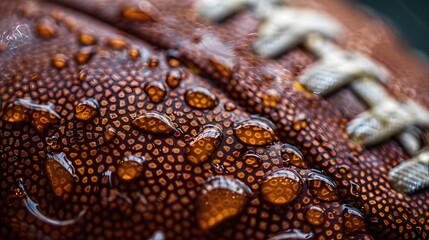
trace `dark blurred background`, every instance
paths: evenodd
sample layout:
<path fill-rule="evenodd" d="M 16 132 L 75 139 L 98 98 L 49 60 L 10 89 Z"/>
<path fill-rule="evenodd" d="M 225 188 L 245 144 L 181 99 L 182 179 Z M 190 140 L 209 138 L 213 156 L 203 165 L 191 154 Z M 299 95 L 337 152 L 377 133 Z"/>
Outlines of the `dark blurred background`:
<path fill-rule="evenodd" d="M 353 0 L 358 4 L 370 9 L 386 21 L 395 27 L 398 32 L 407 43 L 413 48 L 421 53 L 427 58 L 429 58 L 429 0 Z"/>

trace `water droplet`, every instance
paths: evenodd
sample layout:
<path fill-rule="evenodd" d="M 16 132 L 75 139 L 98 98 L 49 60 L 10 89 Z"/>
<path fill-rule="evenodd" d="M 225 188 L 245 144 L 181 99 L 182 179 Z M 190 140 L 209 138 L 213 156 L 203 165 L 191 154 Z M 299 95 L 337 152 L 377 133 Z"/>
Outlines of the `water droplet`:
<path fill-rule="evenodd" d="M 146 160 L 143 156 L 129 155 L 120 160 L 118 166 L 118 172 L 117 172 L 120 179 L 124 181 L 130 181 L 139 177 L 142 173 L 144 169 L 144 164 Z"/>
<path fill-rule="evenodd" d="M 154 6 L 148 1 L 144 0 L 140 0 L 134 4 L 123 7 L 121 11 L 121 17 L 129 21 L 144 22 L 154 22 L 162 20 L 162 16 L 158 9 Z"/>
<path fill-rule="evenodd" d="M 115 128 L 110 127 L 106 129 L 103 136 L 104 141 L 108 143 L 112 141 L 116 136 L 117 132 Z"/>
<path fill-rule="evenodd" d="M 281 155 L 284 161 L 285 161 L 297 167 L 304 168 L 308 168 L 308 166 L 306 162 L 305 163 L 304 158 L 302 154 L 299 150 L 299 149 L 291 145 L 287 144 L 283 144 L 281 150 Z"/>
<path fill-rule="evenodd" d="M 359 165 L 359 162 L 360 164 L 358 157 L 353 154 L 349 154 L 348 158 L 353 164 L 358 165 Z"/>
<path fill-rule="evenodd" d="M 114 37 L 116 38 L 112 38 L 107 41 L 107 45 L 112 48 L 118 50 L 122 50 L 127 48 L 128 46 L 128 45 L 127 41 L 123 38 L 119 37 Z"/>
<path fill-rule="evenodd" d="M 154 57 L 150 58 L 148 61 L 148 65 L 150 68 L 154 68 L 158 67 L 159 63 L 159 62 L 158 58 Z"/>
<path fill-rule="evenodd" d="M 315 206 L 310 206 L 307 210 L 305 214 L 305 218 L 307 222 L 313 226 L 321 226 L 324 222 L 325 218 L 325 214 L 324 210 L 319 207 Z"/>
<path fill-rule="evenodd" d="M 194 108 L 201 109 L 213 109 L 218 103 L 217 97 L 207 89 L 205 88 L 199 87 L 195 87 L 197 88 L 190 89 L 186 91 L 185 96 L 185 100 L 188 105 Z"/>
<path fill-rule="evenodd" d="M 356 183 L 353 181 L 349 181 L 350 185 L 350 189 L 349 193 L 354 197 L 358 198 L 360 193 L 360 185 Z"/>
<path fill-rule="evenodd" d="M 332 181 L 332 180 L 325 176 L 321 174 L 314 172 L 313 172 L 308 175 L 308 186 L 311 194 L 318 199 L 324 201 L 332 202 L 333 201 L 337 201 L 339 200 L 336 186 Z"/>
<path fill-rule="evenodd" d="M 317 134 L 315 138 L 315 139 L 321 143 L 322 148 L 323 148 L 328 151 L 329 154 L 333 157 L 335 157 L 337 153 L 336 152 L 335 147 L 330 143 L 328 141 L 326 137 L 320 134 Z"/>
<path fill-rule="evenodd" d="M 77 175 L 75 174 L 75 170 L 71 161 L 68 160 L 65 154 L 61 152 L 53 155 L 47 154 L 47 158 L 44 165 L 47 177 L 49 181 L 51 188 L 56 196 L 61 199 L 65 200 L 69 198 L 73 189 L 74 184 L 77 180 Z"/>
<path fill-rule="evenodd" d="M 343 204 L 344 209 L 343 211 L 344 225 L 343 223 L 344 229 L 346 234 L 352 234 L 352 233 L 360 231 L 360 232 L 364 231 L 365 233 L 366 225 L 364 215 L 358 210 L 357 209 L 346 204 Z"/>
<path fill-rule="evenodd" d="M 88 121 L 99 115 L 99 104 L 97 100 L 93 98 L 90 98 L 78 104 L 75 108 L 75 118 L 82 121 Z"/>
<path fill-rule="evenodd" d="M 166 56 L 167 64 L 168 62 L 169 66 L 175 68 L 180 66 L 181 64 L 180 59 L 180 55 L 179 51 L 174 49 L 169 49 L 171 50 L 167 50 L 165 54 Z"/>
<path fill-rule="evenodd" d="M 4 113 L 2 117 L 4 121 L 12 123 L 25 122 L 30 122 L 41 134 L 50 126 L 59 122 L 61 118 L 55 110 L 54 104 L 49 103 L 46 105 L 35 104 L 31 99 L 18 99 L 12 103 L 7 106 Z"/>
<path fill-rule="evenodd" d="M 48 17 L 46 17 L 39 19 L 36 23 L 35 28 L 36 26 L 36 32 L 39 37 L 46 38 L 51 38 L 55 36 L 57 31 L 57 26 L 55 22 L 52 18 Z"/>
<path fill-rule="evenodd" d="M 82 45 L 95 45 L 97 43 L 97 39 L 94 34 L 88 31 L 83 31 L 79 33 L 79 43 Z"/>
<path fill-rule="evenodd" d="M 79 64 L 84 64 L 89 62 L 96 52 L 95 48 L 91 46 L 87 46 L 80 49 L 79 50 L 75 55 L 75 61 Z"/>
<path fill-rule="evenodd" d="M 148 96 L 150 100 L 151 101 L 155 103 L 159 103 L 163 101 L 165 98 L 167 94 L 167 90 L 164 84 L 160 82 L 156 81 L 152 81 L 145 84 L 144 90 Z"/>
<path fill-rule="evenodd" d="M 264 106 L 272 108 L 276 108 L 277 104 L 279 104 L 281 101 L 281 97 L 277 90 L 273 89 L 268 89 L 264 94 L 262 97 L 262 102 Z"/>
<path fill-rule="evenodd" d="M 235 110 L 237 106 L 233 103 L 229 102 L 228 102 L 224 104 L 224 109 L 227 111 L 231 111 Z"/>
<path fill-rule="evenodd" d="M 174 88 L 178 87 L 181 81 L 185 78 L 185 74 L 178 70 L 174 69 L 168 72 L 166 76 L 166 82 L 169 87 Z"/>
<path fill-rule="evenodd" d="M 165 240 L 166 238 L 164 233 L 160 231 L 156 231 L 148 240 Z"/>
<path fill-rule="evenodd" d="M 235 124 L 234 129 L 234 133 L 236 137 L 240 142 L 254 146 L 262 146 L 273 143 L 277 138 L 275 131 L 275 125 L 270 122 L 264 119 L 264 121 L 257 119 L 246 120 Z"/>
<path fill-rule="evenodd" d="M 261 195 L 263 199 L 272 204 L 277 205 L 285 205 L 290 203 L 298 197 L 301 193 L 303 188 L 303 184 L 301 179 L 299 175 L 295 171 L 287 169 L 280 169 L 265 176 L 261 184 Z"/>
<path fill-rule="evenodd" d="M 223 139 L 223 133 L 221 129 L 216 126 L 208 125 L 203 128 L 202 131 L 195 136 L 186 148 L 185 151 L 186 157 L 189 162 L 195 165 L 201 164 L 207 161 L 210 157 L 216 150 L 218 146 L 219 146 Z"/>
<path fill-rule="evenodd" d="M 169 117 L 163 114 L 162 114 L 154 112 L 150 113 L 146 113 L 139 116 L 134 120 L 132 122 L 132 126 L 137 129 L 144 132 L 155 134 L 164 134 L 169 135 L 173 133 L 177 130 L 172 121 Z"/>
<path fill-rule="evenodd" d="M 59 143 L 58 145 L 59 138 L 56 136 L 51 136 L 46 138 L 46 142 L 50 148 L 54 150 L 58 150 L 60 147 Z"/>
<path fill-rule="evenodd" d="M 295 131 L 300 131 L 308 126 L 308 125 L 310 121 L 309 117 L 305 114 L 301 113 L 297 113 L 299 114 L 296 114 L 293 120 L 292 127 Z"/>
<path fill-rule="evenodd" d="M 310 240 L 314 239 L 314 234 L 310 232 L 311 233 L 302 233 L 300 230 L 296 229 L 288 229 L 288 230 L 278 233 L 274 236 L 268 239 L 269 240 Z"/>
<path fill-rule="evenodd" d="M 139 50 L 136 48 L 131 48 L 128 53 L 129 57 L 134 60 L 139 59 L 141 55 Z"/>
<path fill-rule="evenodd" d="M 351 168 L 350 167 L 350 166 L 343 164 L 341 165 L 340 165 L 336 167 L 340 174 L 345 174 L 349 172 Z"/>
<path fill-rule="evenodd" d="M 52 60 L 52 65 L 57 68 L 60 69 L 61 69 L 67 66 L 68 61 L 68 57 L 66 55 L 59 53 L 57 54 L 55 54 Z"/>
<path fill-rule="evenodd" d="M 197 198 L 197 208 L 196 217 L 198 224 L 203 231 L 209 230 L 221 223 L 238 215 L 244 208 L 246 204 L 248 196 L 251 192 L 249 188 L 242 182 L 236 179 L 231 179 L 224 176 L 216 176 L 207 180 Z"/>
<path fill-rule="evenodd" d="M 249 151 L 245 153 L 243 157 L 243 162 L 247 165 L 253 168 L 257 168 L 262 165 L 262 160 L 261 156 L 260 156 L 252 151 Z"/>

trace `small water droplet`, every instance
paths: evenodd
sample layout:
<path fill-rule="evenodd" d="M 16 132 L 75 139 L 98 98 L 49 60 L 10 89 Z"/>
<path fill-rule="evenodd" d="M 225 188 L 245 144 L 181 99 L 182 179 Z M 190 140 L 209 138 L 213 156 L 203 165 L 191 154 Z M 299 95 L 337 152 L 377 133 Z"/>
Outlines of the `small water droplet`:
<path fill-rule="evenodd" d="M 201 109 L 213 109 L 218 103 L 217 97 L 207 89 L 205 88 L 199 87 L 195 87 L 197 88 L 190 89 L 186 91 L 185 96 L 185 100 L 188 105 L 194 108 Z"/>
<path fill-rule="evenodd" d="M 56 54 L 55 54 L 52 59 L 52 65 L 58 69 L 61 69 L 66 67 L 68 63 L 69 58 L 65 55 L 60 53 Z"/>
<path fill-rule="evenodd" d="M 306 221 L 313 226 L 320 226 L 324 224 L 325 218 L 325 213 L 323 209 L 317 206 L 311 206 L 306 210 L 305 217 Z"/>
<path fill-rule="evenodd" d="M 223 132 L 219 127 L 211 125 L 203 127 L 202 131 L 196 135 L 185 149 L 186 159 L 191 163 L 195 165 L 201 164 L 207 161 L 210 157 L 216 150 L 218 146 L 219 146 L 223 139 Z"/>
<path fill-rule="evenodd" d="M 298 197 L 301 193 L 303 188 L 303 184 L 301 179 L 299 175 L 295 171 L 287 169 L 280 169 L 265 176 L 261 184 L 261 197 L 266 201 L 272 204 L 277 205 L 285 205 L 290 203 Z"/>
<path fill-rule="evenodd" d="M 47 153 L 47 158 L 44 165 L 47 177 L 49 181 L 51 188 L 56 196 L 61 199 L 65 200 L 69 198 L 73 189 L 74 184 L 77 180 L 77 175 L 75 174 L 75 170 L 72 162 L 68 160 L 65 154 L 61 152 L 57 154 L 52 155 Z"/>
<path fill-rule="evenodd" d="M 131 48 L 128 53 L 128 54 L 130 58 L 130 59 L 134 60 L 139 59 L 141 55 L 139 49 L 135 48 Z"/>
<path fill-rule="evenodd" d="M 54 104 L 48 103 L 47 105 L 35 104 L 31 99 L 27 99 L 19 99 L 15 101 L 7 106 L 2 117 L 4 121 L 12 123 L 26 122 L 30 122 L 41 134 L 50 126 L 59 122 L 61 118 L 55 110 Z"/>
<path fill-rule="evenodd" d="M 129 21 L 142 22 L 154 22 L 162 20 L 162 16 L 158 9 L 148 1 L 142 0 L 141 1 L 135 2 L 135 4 L 124 6 L 121 11 L 121 17 Z M 132 1 L 129 2 L 132 3 Z"/>
<path fill-rule="evenodd" d="M 169 117 L 163 114 L 153 112 L 149 113 L 146 113 L 139 116 L 134 120 L 132 122 L 132 126 L 137 129 L 144 132 L 155 134 L 164 134 L 169 135 L 173 134 L 177 130 L 172 121 Z"/>
<path fill-rule="evenodd" d="M 243 157 L 243 162 L 248 166 L 253 168 L 257 168 L 262 165 L 262 160 L 261 156 L 260 156 L 252 151 L 249 151 L 245 153 Z"/>
<path fill-rule="evenodd" d="M 227 111 L 231 111 L 235 110 L 237 106 L 233 103 L 232 102 L 228 102 L 224 104 L 224 109 Z"/>
<path fill-rule="evenodd" d="M 283 160 L 297 167 L 304 168 L 308 168 L 308 166 L 306 162 L 305 163 L 304 158 L 302 154 L 299 150 L 299 149 L 291 145 L 287 144 L 283 144 L 281 150 L 281 155 Z"/>
<path fill-rule="evenodd" d="M 332 202 L 333 201 L 337 201 L 339 200 L 336 186 L 332 181 L 332 180 L 325 176 L 321 174 L 314 172 L 313 172 L 308 175 L 308 186 L 311 194 L 318 199 L 324 201 Z"/>
<path fill-rule="evenodd" d="M 110 127 L 106 129 L 103 136 L 104 141 L 108 143 L 112 141 L 116 136 L 117 132 L 115 128 Z"/>
<path fill-rule="evenodd" d="M 348 158 L 353 164 L 358 165 L 360 164 L 359 159 L 353 154 L 349 154 Z"/>
<path fill-rule="evenodd" d="M 350 166 L 343 164 L 341 165 L 340 165 L 336 167 L 340 174 L 345 174 L 349 172 L 351 168 L 350 167 Z"/>
<path fill-rule="evenodd" d="M 295 131 L 300 131 L 305 128 L 307 127 L 310 122 L 310 119 L 306 114 L 302 113 L 297 113 L 299 114 L 296 114 L 293 120 L 292 127 Z"/>
<path fill-rule="evenodd" d="M 168 50 L 167 50 L 165 54 L 166 56 L 166 60 L 170 67 L 171 67 L 175 68 L 180 66 L 181 64 L 180 58 L 180 54 L 178 50 L 172 49 Z"/>
<path fill-rule="evenodd" d="M 89 62 L 96 52 L 95 48 L 91 46 L 87 46 L 80 49 L 79 50 L 75 55 L 75 61 L 79 64 L 84 64 Z"/>
<path fill-rule="evenodd" d="M 178 87 L 183 79 L 186 77 L 185 74 L 178 70 L 174 69 L 168 72 L 166 76 L 166 82 L 169 87 L 174 88 Z"/>
<path fill-rule="evenodd" d="M 35 28 L 36 26 L 36 32 L 39 37 L 46 38 L 51 38 L 55 36 L 56 36 L 57 30 L 57 26 L 54 20 L 50 17 L 46 17 L 39 19 L 36 23 Z"/>
<path fill-rule="evenodd" d="M 154 57 L 151 57 L 148 61 L 148 65 L 150 68 L 154 68 L 158 67 L 159 63 L 159 62 L 158 58 Z"/>
<path fill-rule="evenodd" d="M 122 50 L 127 48 L 128 47 L 128 43 L 124 38 L 118 37 L 114 37 L 116 38 L 112 38 L 107 41 L 107 45 L 112 48 L 118 50 Z"/>
<path fill-rule="evenodd" d="M 145 92 L 148 96 L 150 100 L 151 101 L 155 103 L 159 103 L 163 101 L 165 98 L 167 94 L 167 90 L 164 84 L 160 82 L 156 81 L 153 81 L 146 83 L 144 89 Z"/>
<path fill-rule="evenodd" d="M 129 155 L 120 160 L 118 166 L 118 170 L 117 172 L 120 179 L 124 181 L 130 181 L 139 177 L 142 173 L 144 169 L 144 165 L 146 160 L 143 156 L 131 155 Z"/>
<path fill-rule="evenodd" d="M 354 197 L 358 198 L 360 193 L 360 185 L 356 183 L 353 181 L 349 181 L 350 185 L 350 188 L 349 193 Z"/>
<path fill-rule="evenodd" d="M 209 230 L 225 221 L 238 215 L 244 208 L 246 204 L 248 196 L 252 191 L 242 182 L 237 179 L 231 179 L 225 176 L 214 176 L 216 177 L 209 178 L 202 188 L 197 197 L 197 207 L 196 217 L 199 227 L 204 231 Z"/>
<path fill-rule="evenodd" d="M 46 142 L 50 148 L 54 150 L 58 150 L 60 147 L 59 143 L 58 145 L 59 138 L 56 136 L 51 136 L 46 138 Z"/>
<path fill-rule="evenodd" d="M 365 233 L 366 225 L 364 215 L 358 210 L 357 209 L 346 204 L 343 204 L 344 209 L 343 212 L 344 224 L 343 222 L 344 229 L 346 234 L 351 234 L 355 232 L 359 232 L 364 231 Z"/>
<path fill-rule="evenodd" d="M 277 90 L 273 89 L 268 89 L 264 94 L 262 97 L 262 102 L 264 106 L 272 108 L 276 108 L 277 104 L 279 104 L 280 103 L 282 98 L 281 97 Z"/>
<path fill-rule="evenodd" d="M 79 43 L 82 45 L 95 45 L 97 43 L 97 39 L 93 33 L 87 30 L 86 30 L 79 33 Z"/>
<path fill-rule="evenodd" d="M 245 144 L 256 146 L 262 146 L 273 143 L 277 138 L 275 131 L 275 125 L 267 120 L 263 121 L 259 119 L 249 119 L 235 124 L 234 129 L 234 134 L 239 141 Z"/>
<path fill-rule="evenodd" d="M 99 115 L 99 104 L 97 100 L 93 98 L 90 98 L 78 104 L 75 108 L 75 118 L 82 121 L 89 121 L 93 119 L 95 117 Z"/>

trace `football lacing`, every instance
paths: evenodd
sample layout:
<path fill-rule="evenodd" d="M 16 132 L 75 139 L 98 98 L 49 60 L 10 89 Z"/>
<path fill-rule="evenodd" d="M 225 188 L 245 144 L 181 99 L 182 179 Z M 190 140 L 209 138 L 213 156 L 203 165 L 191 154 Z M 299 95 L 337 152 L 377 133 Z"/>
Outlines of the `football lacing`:
<path fill-rule="evenodd" d="M 262 0 L 200 0 L 197 11 L 202 17 L 211 21 L 220 21 L 243 9 L 251 8 L 260 19 L 259 34 L 253 45 L 254 52 L 263 57 L 276 57 L 301 43 L 310 52 L 319 58 L 318 62 L 306 69 L 298 79 L 300 83 L 316 94 L 324 96 L 348 85 L 352 88 L 353 92 L 369 106 L 368 110 L 358 115 L 347 124 L 346 131 L 351 139 L 363 145 L 371 145 L 378 144 L 395 136 L 406 151 L 413 157 L 392 169 L 389 173 L 389 179 L 393 187 L 399 191 L 406 193 L 412 193 L 429 187 L 429 149 L 426 142 L 422 143 L 421 130 L 416 132 L 414 126 L 421 128 L 429 126 L 429 112 L 418 104 L 410 100 L 406 102 L 398 102 L 385 89 L 382 83 L 388 79 L 388 71 L 378 63 L 359 53 L 346 51 L 338 47 L 331 39 L 337 37 L 341 32 L 341 25 L 329 16 L 312 10 L 300 9 L 282 4 L 277 0 L 266 1 Z"/>

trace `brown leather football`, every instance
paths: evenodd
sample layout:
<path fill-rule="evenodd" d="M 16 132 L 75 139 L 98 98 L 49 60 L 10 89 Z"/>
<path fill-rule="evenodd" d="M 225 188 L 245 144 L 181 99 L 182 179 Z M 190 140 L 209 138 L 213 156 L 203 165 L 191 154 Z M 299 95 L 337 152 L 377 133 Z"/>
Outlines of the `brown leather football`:
<path fill-rule="evenodd" d="M 0 231 L 1 239 L 429 239 L 429 153 L 427 140 L 429 121 L 429 69 L 398 39 L 393 30 L 377 18 L 347 1 L 287 0 L 93 0 L 19 1 L 0 1 L 0 172 L 1 176 Z"/>

